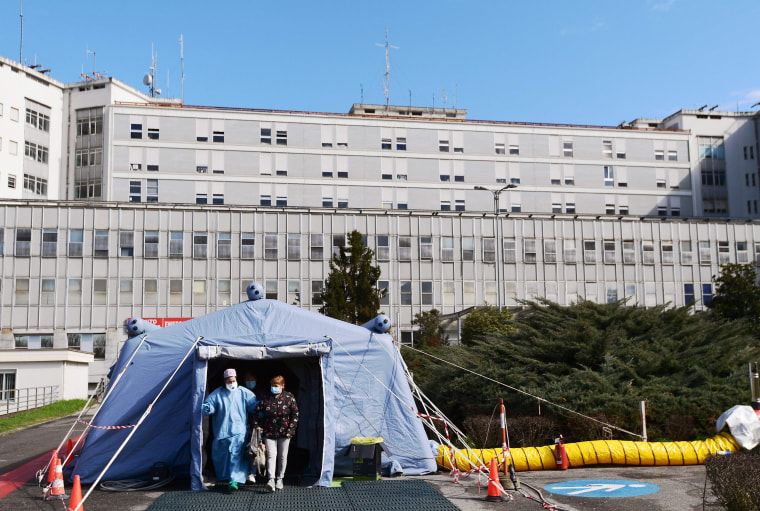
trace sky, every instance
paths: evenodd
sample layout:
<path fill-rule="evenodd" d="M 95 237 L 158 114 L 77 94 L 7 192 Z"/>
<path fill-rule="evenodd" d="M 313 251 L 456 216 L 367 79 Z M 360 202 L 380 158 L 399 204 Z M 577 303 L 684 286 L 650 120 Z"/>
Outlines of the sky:
<path fill-rule="evenodd" d="M 466 108 L 468 119 L 613 126 L 638 118 L 663 118 L 679 110 L 718 105 L 718 110 L 747 111 L 760 100 L 760 63 L 758 59 L 760 4 L 757 0 L 479 0 L 291 1 L 287 0 L 147 1 L 23 0 L 23 59 L 26 64 L 40 63 L 57 80 L 68 83 L 82 80 L 81 72 L 92 73 L 97 57 L 97 71 L 146 92 L 142 80 L 151 65 L 151 47 L 157 54 L 158 86 L 166 97 L 181 97 L 180 35 L 184 41 L 184 102 L 193 105 L 347 113 L 353 103 L 384 104 L 385 34 L 387 27 L 390 45 L 390 104 L 426 106 Z M 20 54 L 20 0 L 0 0 L 0 55 L 18 62 Z"/>

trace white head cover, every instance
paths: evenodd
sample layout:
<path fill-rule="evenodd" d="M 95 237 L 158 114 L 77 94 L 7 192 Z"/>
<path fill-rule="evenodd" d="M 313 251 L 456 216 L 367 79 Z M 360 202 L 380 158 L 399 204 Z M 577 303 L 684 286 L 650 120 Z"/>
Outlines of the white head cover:
<path fill-rule="evenodd" d="M 229 368 L 231 369 L 226 369 L 223 374 L 225 380 L 226 379 L 230 377 L 236 377 L 236 370 L 233 368 Z"/>

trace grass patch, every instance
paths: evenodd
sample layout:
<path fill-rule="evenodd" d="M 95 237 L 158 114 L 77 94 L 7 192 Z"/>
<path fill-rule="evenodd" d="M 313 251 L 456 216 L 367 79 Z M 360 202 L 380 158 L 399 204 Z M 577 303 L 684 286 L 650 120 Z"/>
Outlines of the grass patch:
<path fill-rule="evenodd" d="M 0 434 L 8 431 L 27 426 L 79 412 L 86 404 L 86 400 L 79 399 L 60 401 L 29 411 L 21 412 L 10 417 L 0 418 Z"/>

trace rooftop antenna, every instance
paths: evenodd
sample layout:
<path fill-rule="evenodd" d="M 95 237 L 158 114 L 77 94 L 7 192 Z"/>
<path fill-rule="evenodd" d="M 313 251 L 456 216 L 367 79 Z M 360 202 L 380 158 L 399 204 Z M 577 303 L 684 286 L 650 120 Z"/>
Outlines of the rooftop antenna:
<path fill-rule="evenodd" d="M 445 94 L 445 89 L 442 88 L 441 91 L 441 96 L 444 110 L 446 109 L 447 97 L 446 92 Z"/>
<path fill-rule="evenodd" d="M 360 100 L 361 104 L 364 104 L 364 94 L 363 85 L 364 84 L 360 83 Z"/>
<path fill-rule="evenodd" d="M 96 52 L 94 51 L 89 50 L 88 46 L 87 49 L 87 56 L 89 56 L 89 54 L 93 54 L 94 58 L 93 73 L 93 75 L 97 75 L 96 67 L 97 61 Z"/>
<path fill-rule="evenodd" d="M 713 111 L 717 108 L 718 108 L 719 105 L 715 104 L 717 105 L 712 106 L 714 107 L 709 108 L 709 111 Z"/>
<path fill-rule="evenodd" d="M 454 105 L 454 109 L 457 109 L 458 93 L 458 82 L 455 82 L 455 90 Z"/>
<path fill-rule="evenodd" d="M 161 89 L 156 88 L 156 81 L 157 57 L 157 53 L 155 52 L 152 43 L 151 48 L 152 63 L 148 74 L 144 75 L 143 81 L 144 85 L 148 86 L 151 98 L 161 94 Z"/>
<path fill-rule="evenodd" d="M 19 63 L 23 65 L 23 0 L 20 0 L 20 52 Z"/>
<path fill-rule="evenodd" d="M 384 91 L 386 102 L 386 109 L 389 109 L 389 49 L 391 48 L 396 49 L 400 49 L 397 47 L 389 44 L 388 33 L 388 29 L 386 25 L 385 38 L 385 44 L 376 43 L 376 46 L 385 47 L 386 72 L 384 74 Z"/>
<path fill-rule="evenodd" d="M 184 81 L 185 77 L 184 70 L 184 65 L 183 36 L 181 33 L 180 40 L 181 62 L 181 99 L 184 104 Z"/>

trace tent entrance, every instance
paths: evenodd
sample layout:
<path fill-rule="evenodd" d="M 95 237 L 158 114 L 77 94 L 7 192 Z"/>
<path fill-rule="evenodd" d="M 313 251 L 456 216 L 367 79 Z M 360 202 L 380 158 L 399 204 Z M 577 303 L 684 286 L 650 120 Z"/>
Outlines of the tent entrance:
<path fill-rule="evenodd" d="M 329 343 L 322 341 L 305 345 L 302 340 L 298 346 L 291 345 L 278 347 L 235 347 L 203 346 L 198 348 L 198 355 L 195 360 L 195 384 L 194 415 L 198 419 L 193 431 L 193 489 L 201 489 L 200 473 L 206 458 L 210 458 L 210 451 L 205 452 L 211 441 L 205 438 L 206 433 L 200 410 L 200 404 L 209 393 L 223 384 L 223 371 L 231 367 L 236 369 L 239 384 L 244 385 L 246 371 L 256 375 L 257 385 L 253 392 L 260 398 L 269 393 L 270 379 L 279 374 L 285 378 L 285 388 L 295 396 L 299 407 L 299 422 L 295 437 L 291 440 L 288 459 L 287 475 L 299 475 L 305 484 L 315 484 L 321 477 L 324 469 L 323 464 L 325 452 L 325 370 L 331 370 L 330 357 L 331 353 Z"/>

